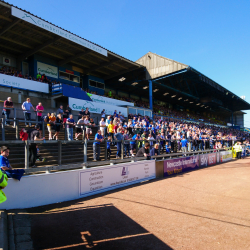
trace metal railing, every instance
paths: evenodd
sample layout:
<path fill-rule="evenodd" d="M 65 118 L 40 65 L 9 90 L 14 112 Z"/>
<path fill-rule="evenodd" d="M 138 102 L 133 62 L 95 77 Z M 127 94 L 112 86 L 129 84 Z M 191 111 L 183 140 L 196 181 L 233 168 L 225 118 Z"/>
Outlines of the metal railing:
<path fill-rule="evenodd" d="M 111 164 L 115 162 L 125 162 L 133 160 L 134 161 L 141 158 L 132 157 L 128 159 L 124 159 L 124 144 L 132 141 L 130 140 L 113 140 L 112 143 L 121 143 L 121 155 L 120 159 L 106 161 L 108 160 L 107 155 L 107 140 L 101 141 L 102 149 L 104 145 L 104 161 L 96 162 L 92 162 L 88 161 L 88 145 L 99 141 L 93 140 L 87 140 L 86 138 L 82 141 L 70 141 L 66 140 L 50 141 L 29 141 L 31 140 L 25 141 L 16 141 L 18 140 L 10 141 L 0 141 L 0 145 L 23 145 L 25 150 L 25 158 L 24 163 L 25 169 L 29 169 L 30 165 L 29 161 L 30 155 L 30 148 L 31 144 L 44 145 L 48 146 L 54 144 L 52 148 L 57 148 L 57 165 L 62 167 L 62 155 L 63 157 L 62 147 L 63 145 L 69 147 L 69 144 L 73 145 L 77 145 L 82 147 L 82 163 L 77 163 L 82 165 L 80 167 L 89 167 L 99 165 Z M 186 152 L 179 152 L 175 153 L 163 154 L 156 156 L 152 156 L 152 159 L 162 159 L 177 157 L 185 155 L 192 155 L 208 153 L 231 149 L 233 147 L 225 147 L 227 148 L 215 149 L 213 148 L 196 151 Z M 140 148 L 139 144 L 143 144 L 149 140 L 137 140 L 133 142 L 135 142 L 136 146 L 136 153 Z M 150 142 L 156 143 L 156 140 L 150 140 Z M 53 170 L 55 166 L 47 168 Z M 35 171 L 41 171 L 41 167 L 40 167 Z M 64 163 L 64 169 L 67 169 L 66 165 Z M 72 159 L 72 163 L 70 165 L 74 164 L 74 161 Z M 145 160 L 145 156 L 141 159 Z M 74 153 L 71 158 L 73 159 Z M 92 149 L 91 150 L 93 153 Z"/>

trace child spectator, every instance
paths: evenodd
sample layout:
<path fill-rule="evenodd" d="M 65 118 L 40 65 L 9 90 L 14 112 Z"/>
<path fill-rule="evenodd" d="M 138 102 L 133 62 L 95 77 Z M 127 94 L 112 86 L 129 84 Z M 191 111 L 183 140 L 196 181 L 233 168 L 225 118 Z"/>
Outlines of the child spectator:
<path fill-rule="evenodd" d="M 111 142 L 111 136 L 108 136 L 107 145 L 107 159 L 110 160 L 111 154 L 111 147 L 110 149 L 111 145 L 110 146 Z"/>
<path fill-rule="evenodd" d="M 169 154 L 170 152 L 171 147 L 168 141 L 166 141 L 165 148 L 166 154 Z"/>

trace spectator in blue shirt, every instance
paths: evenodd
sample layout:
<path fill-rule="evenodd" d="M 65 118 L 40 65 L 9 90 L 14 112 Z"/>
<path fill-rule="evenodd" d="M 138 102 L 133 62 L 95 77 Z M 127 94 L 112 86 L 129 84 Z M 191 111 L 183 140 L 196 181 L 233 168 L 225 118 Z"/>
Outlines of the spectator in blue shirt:
<path fill-rule="evenodd" d="M 2 146 L 1 148 L 0 163 L 0 167 L 1 171 L 5 173 L 8 177 L 8 178 L 12 178 L 16 179 L 20 181 L 20 180 L 23 175 L 25 171 L 22 169 L 13 170 L 11 166 L 7 157 L 9 156 L 9 152 L 10 152 L 9 148 L 6 146 Z"/>
<path fill-rule="evenodd" d="M 141 139 L 140 134 L 141 133 L 139 133 L 135 134 L 132 138 L 130 143 L 131 151 L 131 155 L 134 156 L 134 151 L 136 148 L 136 141 Z"/>
<path fill-rule="evenodd" d="M 75 126 L 75 122 L 73 118 L 73 116 L 74 115 L 70 114 L 66 121 L 67 127 L 68 140 L 73 140 L 73 127 Z"/>
<path fill-rule="evenodd" d="M 111 154 L 111 136 L 108 136 L 107 145 L 107 159 L 110 160 Z"/>
<path fill-rule="evenodd" d="M 101 130 L 98 130 L 96 135 L 95 136 L 94 140 L 96 141 L 93 144 L 93 157 L 94 161 L 99 161 L 100 159 L 100 142 L 104 141 L 103 140 L 103 136 L 101 134 Z"/>
<path fill-rule="evenodd" d="M 170 149 L 171 147 L 168 141 L 166 141 L 165 150 L 166 150 L 166 154 L 169 154 L 170 153 Z"/>
<path fill-rule="evenodd" d="M 183 153 L 187 152 L 187 146 L 188 142 L 185 137 L 184 135 L 182 141 L 181 139 L 182 152 L 185 152 Z"/>
<path fill-rule="evenodd" d="M 117 110 L 115 110 L 114 113 L 113 117 L 118 117 Z"/>
<path fill-rule="evenodd" d="M 31 107 L 35 112 L 35 109 L 31 103 L 30 100 L 30 98 L 27 98 L 25 102 L 22 104 L 22 108 L 24 113 L 25 123 L 26 127 L 30 126 L 31 128 L 31 124 L 30 122 L 28 126 L 28 123 L 25 121 L 31 121 L 31 112 L 30 114 Z"/>

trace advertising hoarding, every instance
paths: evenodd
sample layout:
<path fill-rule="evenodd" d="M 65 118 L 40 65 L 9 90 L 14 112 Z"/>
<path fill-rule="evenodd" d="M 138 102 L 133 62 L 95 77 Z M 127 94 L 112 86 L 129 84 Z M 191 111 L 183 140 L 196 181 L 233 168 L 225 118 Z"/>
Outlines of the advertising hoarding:
<path fill-rule="evenodd" d="M 200 167 L 199 166 L 199 156 L 197 155 L 198 156 L 193 156 L 180 158 L 167 160 L 164 161 L 164 176 L 168 176 L 174 174 L 189 170 Z"/>
<path fill-rule="evenodd" d="M 232 150 L 228 150 L 230 151 L 224 151 L 220 152 L 220 162 L 226 162 L 232 160 Z"/>
<path fill-rule="evenodd" d="M 93 102 L 96 102 L 104 104 L 119 106 L 134 106 L 134 103 L 123 101 L 101 96 L 93 94 L 87 93 L 90 98 L 91 98 Z"/>
<path fill-rule="evenodd" d="M 146 161 L 122 164 L 89 169 L 87 170 L 83 170 L 79 172 L 79 196 L 83 197 L 114 189 L 117 188 L 129 185 L 143 181 L 153 179 L 155 178 L 155 161 L 149 160 L 151 161 Z"/>
<path fill-rule="evenodd" d="M 200 167 L 204 167 L 213 165 L 217 163 L 217 153 L 212 153 L 208 154 L 201 154 L 200 157 Z"/>
<path fill-rule="evenodd" d="M 21 89 L 22 89 L 39 92 L 48 93 L 49 93 L 49 85 L 46 83 L 39 82 L 26 79 L 12 76 L 7 75 L 3 74 L 0 74 L 0 85 Z"/>
<path fill-rule="evenodd" d="M 101 112 L 104 108 L 107 115 L 113 115 L 115 110 L 117 110 L 118 114 L 120 111 L 122 115 L 126 117 L 127 117 L 127 108 L 125 108 L 117 106 L 109 105 L 101 103 L 97 103 L 97 102 L 83 100 L 69 97 L 68 99 L 69 101 L 69 105 L 73 111 L 74 110 L 81 111 L 81 109 L 83 109 L 85 110 L 88 106 L 90 113 L 96 113 L 101 114 Z"/>
<path fill-rule="evenodd" d="M 58 76 L 58 68 L 54 66 L 49 65 L 41 62 L 37 62 L 37 73 L 41 72 L 39 73 L 42 75 L 44 74 L 49 77 L 56 78 L 57 80 Z"/>

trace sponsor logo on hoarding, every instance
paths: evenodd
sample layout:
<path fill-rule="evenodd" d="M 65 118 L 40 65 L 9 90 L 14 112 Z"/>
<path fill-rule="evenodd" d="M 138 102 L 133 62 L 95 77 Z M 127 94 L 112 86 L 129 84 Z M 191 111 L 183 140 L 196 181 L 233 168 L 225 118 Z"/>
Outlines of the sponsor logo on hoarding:
<path fill-rule="evenodd" d="M 208 165 L 211 165 L 216 164 L 216 153 L 212 153 L 214 154 L 209 154 L 208 157 Z"/>
<path fill-rule="evenodd" d="M 58 78 L 58 69 L 57 67 L 46 64 L 45 63 L 37 62 L 37 73 L 45 74 L 45 75 L 49 77 Z"/>
<path fill-rule="evenodd" d="M 122 173 L 121 174 L 122 176 L 129 175 L 129 167 L 128 166 L 126 167 L 122 167 Z"/>
<path fill-rule="evenodd" d="M 206 155 L 201 155 L 200 158 L 200 162 L 201 166 L 208 166 L 208 156 Z"/>

